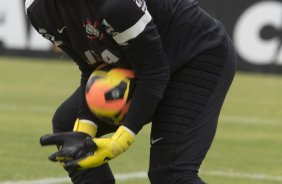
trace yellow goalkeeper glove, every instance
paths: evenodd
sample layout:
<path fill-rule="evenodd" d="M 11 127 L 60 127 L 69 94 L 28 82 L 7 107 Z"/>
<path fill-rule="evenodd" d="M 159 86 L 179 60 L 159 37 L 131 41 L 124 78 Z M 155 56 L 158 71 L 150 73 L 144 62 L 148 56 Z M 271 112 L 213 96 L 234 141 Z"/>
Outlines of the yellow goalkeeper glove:
<path fill-rule="evenodd" d="M 103 164 L 116 157 L 127 150 L 132 143 L 134 142 L 135 138 L 135 134 L 129 129 L 124 126 L 120 126 L 113 136 L 109 138 L 96 138 L 92 140 L 88 139 L 85 142 L 85 149 L 93 148 L 93 147 L 97 146 L 97 150 L 91 155 L 81 159 L 79 159 L 66 163 L 65 166 L 66 169 L 84 169 L 88 168 L 97 167 Z"/>
<path fill-rule="evenodd" d="M 135 139 L 135 134 L 131 130 L 121 125 L 111 138 L 97 138 L 91 139 L 89 136 L 85 137 L 80 135 L 86 133 L 79 132 L 74 132 L 60 133 L 48 135 L 41 137 L 40 142 L 42 146 L 49 145 L 59 145 L 63 147 L 57 152 L 51 155 L 49 159 L 53 161 L 63 161 L 65 169 L 85 169 L 90 168 L 97 167 L 103 164 L 116 157 L 127 150 L 132 143 L 133 143 Z M 73 160 L 66 158 L 74 158 Z"/>

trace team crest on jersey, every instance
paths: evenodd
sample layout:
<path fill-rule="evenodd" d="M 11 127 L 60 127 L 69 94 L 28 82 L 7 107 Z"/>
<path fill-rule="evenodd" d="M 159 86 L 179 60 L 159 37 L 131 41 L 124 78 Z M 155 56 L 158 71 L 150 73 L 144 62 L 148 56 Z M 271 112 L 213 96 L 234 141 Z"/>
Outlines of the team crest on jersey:
<path fill-rule="evenodd" d="M 84 27 L 88 38 L 92 41 L 97 39 L 100 40 L 104 39 L 104 34 L 100 32 L 98 28 L 99 28 L 100 24 L 98 21 L 93 21 L 88 18 L 87 18 L 83 24 L 83 28 Z"/>

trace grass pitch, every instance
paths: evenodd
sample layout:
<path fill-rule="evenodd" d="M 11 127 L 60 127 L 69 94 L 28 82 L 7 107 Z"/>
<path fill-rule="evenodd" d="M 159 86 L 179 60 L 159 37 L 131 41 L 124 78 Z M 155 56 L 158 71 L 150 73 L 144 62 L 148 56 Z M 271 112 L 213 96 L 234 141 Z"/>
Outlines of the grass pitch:
<path fill-rule="evenodd" d="M 22 184 L 24 180 L 30 180 L 30 184 L 35 180 L 45 178 L 61 178 L 67 176 L 60 165 L 52 163 L 46 159 L 56 149 L 52 147 L 41 147 L 38 141 L 41 135 L 51 132 L 51 118 L 57 106 L 78 86 L 80 74 L 75 64 L 71 62 L 52 60 L 6 58 L 0 58 L 0 168 L 0 184 L 11 182 L 8 184 Z M 223 107 L 216 136 L 210 152 L 204 162 L 200 173 L 201 177 L 210 184 L 273 184 L 282 183 L 282 161 L 281 157 L 282 147 L 282 102 L 281 98 L 282 92 L 282 76 L 266 74 L 254 74 L 238 72 Z M 140 133 L 135 144 L 125 153 L 116 159 L 110 162 L 114 173 L 122 174 L 140 172 L 145 173 L 148 167 L 150 126 L 148 124 Z M 116 181 L 119 184 L 149 184 L 148 179 L 143 176 L 139 178 L 134 177 Z M 62 184 L 66 182 L 56 183 Z"/>

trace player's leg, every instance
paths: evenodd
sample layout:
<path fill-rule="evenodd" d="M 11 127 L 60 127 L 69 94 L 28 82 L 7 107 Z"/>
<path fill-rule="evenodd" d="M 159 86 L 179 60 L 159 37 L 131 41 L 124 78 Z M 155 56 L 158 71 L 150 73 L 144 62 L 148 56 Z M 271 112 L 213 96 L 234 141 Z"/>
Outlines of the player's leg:
<path fill-rule="evenodd" d="M 78 107 L 80 96 L 80 89 L 78 88 L 71 96 L 62 103 L 56 111 L 54 115 L 52 120 L 54 133 L 61 132 L 72 131 L 76 118 L 77 120 L 79 107 Z M 108 164 L 105 164 L 96 168 L 73 172 L 69 172 L 69 176 L 74 184 L 114 184 L 115 182 L 113 175 L 110 168 Z M 107 133 L 115 131 L 116 127 L 109 126 L 100 122 L 94 122 L 98 124 L 98 129 L 97 136 L 103 135 Z"/>
<path fill-rule="evenodd" d="M 196 58 L 172 76 L 171 80 L 165 93 L 164 99 L 160 103 L 152 123 L 151 142 L 151 149 L 149 175 L 150 180 L 152 184 L 205 184 L 198 176 L 198 171 L 212 143 L 216 130 L 218 118 L 225 96 L 234 77 L 235 65 L 235 54 L 232 46 L 226 43 L 222 47 Z"/>

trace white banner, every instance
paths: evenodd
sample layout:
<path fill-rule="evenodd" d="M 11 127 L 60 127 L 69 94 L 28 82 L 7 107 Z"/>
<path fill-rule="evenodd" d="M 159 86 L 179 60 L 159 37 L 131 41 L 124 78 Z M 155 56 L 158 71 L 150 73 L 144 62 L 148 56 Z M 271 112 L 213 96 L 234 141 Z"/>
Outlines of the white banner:
<path fill-rule="evenodd" d="M 0 45 L 0 49 L 6 50 L 19 50 L 42 51 L 49 51 L 52 47 L 51 42 L 45 39 L 35 31 L 33 27 L 28 23 L 25 12 L 24 4 L 23 0 L 0 0 Z"/>
<path fill-rule="evenodd" d="M 240 16 L 234 27 L 234 32 L 233 37 L 235 45 L 237 49 L 238 54 L 245 60 L 250 63 L 258 65 L 264 65 L 271 64 L 282 65 L 282 49 L 281 45 L 282 31 L 282 2 L 274 1 L 260 1 L 247 8 Z"/>
<path fill-rule="evenodd" d="M 282 0 L 198 0 L 201 6 L 212 15 L 224 23 L 229 34 L 233 40 L 237 51 L 238 59 L 238 70 L 248 70 L 268 72 L 282 72 Z M 59 53 L 54 52 L 54 48 L 52 44 L 35 31 L 28 21 L 26 17 L 24 5 L 24 0 L 0 0 L 0 55 L 20 55 L 52 57 L 53 56 L 57 57 Z"/>

